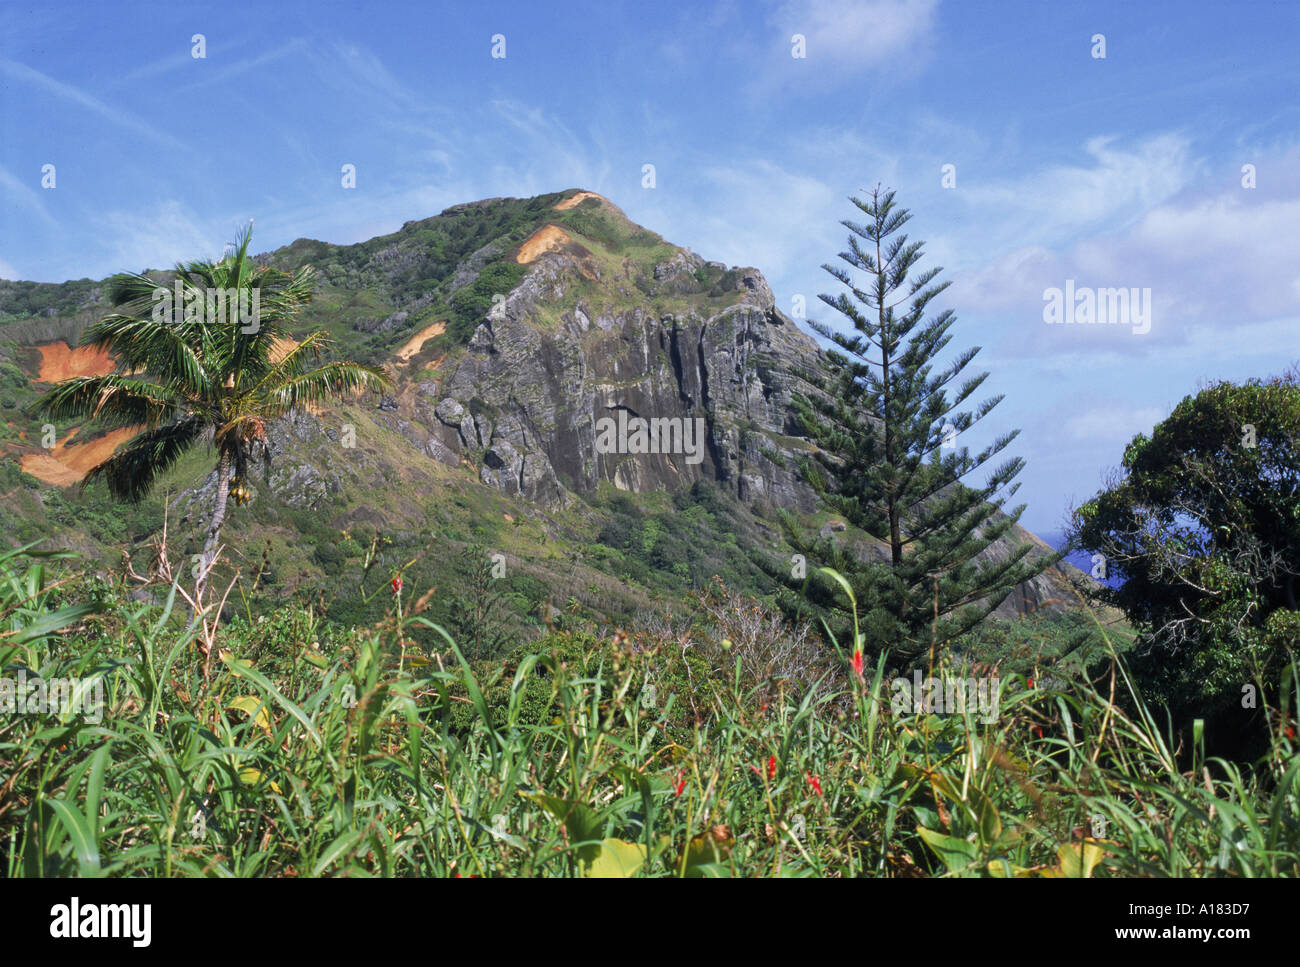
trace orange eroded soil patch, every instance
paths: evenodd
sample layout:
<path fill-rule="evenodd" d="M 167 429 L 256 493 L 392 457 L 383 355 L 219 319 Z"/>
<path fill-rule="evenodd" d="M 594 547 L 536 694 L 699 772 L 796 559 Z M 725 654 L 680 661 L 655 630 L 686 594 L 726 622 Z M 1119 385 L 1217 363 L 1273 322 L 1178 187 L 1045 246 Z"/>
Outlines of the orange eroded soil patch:
<path fill-rule="evenodd" d="M 24 455 L 21 460 L 21 470 L 47 484 L 62 487 L 69 487 L 79 482 L 83 475 L 71 470 L 46 453 Z"/>
<path fill-rule="evenodd" d="M 524 242 L 516 258 L 517 264 L 528 264 L 547 252 L 561 247 L 572 242 L 572 238 L 565 232 L 557 226 L 549 225 L 541 229 Z"/>
<path fill-rule="evenodd" d="M 56 382 L 74 377 L 106 375 L 114 371 L 114 361 L 107 351 L 81 347 L 72 348 L 62 341 L 36 347 L 42 356 L 37 379 L 46 382 Z M 273 340 L 270 356 L 272 362 L 279 362 L 300 343 L 289 337 L 277 338 Z"/>
<path fill-rule="evenodd" d="M 21 464 L 23 471 L 47 483 L 65 487 L 79 482 L 90 469 L 107 459 L 119 445 L 134 436 L 139 428 L 119 428 L 88 442 L 79 444 L 71 442 L 77 433 L 75 429 L 58 442 L 52 451 L 26 454 L 22 457 Z"/>
<path fill-rule="evenodd" d="M 569 198 L 562 201 L 553 207 L 557 210 L 565 210 L 573 208 L 587 198 L 596 198 L 604 201 L 603 196 L 594 192 L 586 191 L 580 191 Z"/>
<path fill-rule="evenodd" d="M 77 377 L 106 375 L 114 371 L 115 363 L 106 350 L 95 350 L 88 347 L 71 347 L 65 342 L 61 341 L 36 347 L 42 355 L 37 378 L 41 381 L 51 383 Z"/>
<path fill-rule="evenodd" d="M 419 353 L 428 340 L 440 335 L 445 331 L 446 322 L 437 322 L 423 329 L 404 344 L 396 353 L 396 358 L 400 361 L 406 363 Z"/>

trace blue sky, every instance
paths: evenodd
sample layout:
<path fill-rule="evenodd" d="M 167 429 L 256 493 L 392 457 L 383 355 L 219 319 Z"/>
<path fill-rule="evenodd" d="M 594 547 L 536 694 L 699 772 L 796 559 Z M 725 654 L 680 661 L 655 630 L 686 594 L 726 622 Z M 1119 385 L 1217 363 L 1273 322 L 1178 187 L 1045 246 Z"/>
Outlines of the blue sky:
<path fill-rule="evenodd" d="M 802 294 L 814 319 L 837 321 L 815 296 L 839 288 L 819 267 L 842 249 L 847 233 L 838 220 L 859 215 L 846 198 L 881 181 L 915 214 L 909 230 L 952 283 L 942 300 L 957 311 L 953 347 L 983 346 L 973 366 L 992 372 L 981 391 L 1007 395 L 986 421 L 992 431 L 1019 426 L 1025 523 L 1039 532 L 1057 531 L 1069 506 L 1095 492 L 1133 434 L 1147 430 L 1204 381 L 1279 374 L 1300 357 L 1300 3 L 1115 3 L 795 0 L 769 3 L 286 3 L 261 5 L 43 4 L 0 8 L 0 277 L 60 281 L 218 254 L 243 221 L 256 217 L 255 248 L 263 251 L 305 236 L 343 244 L 363 240 L 466 200 L 582 187 L 605 194 L 637 221 L 710 259 L 760 267 L 787 313 Z M 1131 325 L 1051 326 L 1042 321 L 1045 289 L 1075 286 L 1151 290 L 1150 332 Z M 357 189 L 341 188 L 341 165 L 356 164 Z M 192 57 L 192 35 L 204 34 L 206 58 Z M 491 57 L 494 34 L 505 35 L 505 58 Z M 643 164 L 655 165 L 655 187 L 642 187 Z M 55 188 L 41 187 L 45 164 L 55 165 Z M 792 35 L 803 35 L 806 57 L 792 57 Z M 1094 57 L 1094 34 L 1105 35 L 1105 58 Z M 943 187 L 943 165 L 955 166 L 955 186 Z M 1243 165 L 1253 165 L 1255 188 L 1244 187 Z"/>

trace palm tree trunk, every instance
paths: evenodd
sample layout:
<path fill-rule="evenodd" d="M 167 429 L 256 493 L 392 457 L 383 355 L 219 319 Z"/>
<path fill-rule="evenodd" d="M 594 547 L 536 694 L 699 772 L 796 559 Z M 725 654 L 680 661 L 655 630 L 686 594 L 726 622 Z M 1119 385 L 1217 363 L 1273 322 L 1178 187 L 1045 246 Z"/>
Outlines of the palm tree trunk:
<path fill-rule="evenodd" d="M 202 608 L 202 599 L 209 582 L 211 568 L 216 555 L 222 525 L 225 517 L 232 473 L 231 459 L 228 451 L 222 450 L 217 470 L 217 489 L 214 504 L 200 561 L 200 572 L 195 589 L 195 603 Z"/>

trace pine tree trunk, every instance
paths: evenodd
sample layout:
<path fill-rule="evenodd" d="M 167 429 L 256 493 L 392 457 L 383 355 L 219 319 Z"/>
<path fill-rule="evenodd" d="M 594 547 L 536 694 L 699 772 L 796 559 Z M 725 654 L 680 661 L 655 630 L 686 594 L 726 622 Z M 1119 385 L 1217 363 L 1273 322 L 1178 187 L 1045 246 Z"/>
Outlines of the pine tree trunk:
<path fill-rule="evenodd" d="M 891 388 L 891 359 L 888 349 L 893 330 L 888 329 L 883 297 L 878 308 L 878 332 L 880 336 L 882 359 L 882 397 L 884 401 L 883 423 L 885 458 L 887 465 L 897 470 L 894 451 L 893 426 L 890 418 Z M 899 497 L 891 483 L 891 489 L 886 495 L 890 530 L 891 562 L 896 569 L 902 562 L 903 548 L 901 537 Z M 884 270 L 883 254 L 878 235 L 876 243 L 876 267 L 882 274 Z M 877 217 L 878 232 L 883 226 L 883 220 Z"/>
<path fill-rule="evenodd" d="M 209 583 L 210 571 L 217 552 L 221 528 L 224 522 L 232 472 L 231 462 L 229 453 L 223 450 L 220 457 L 217 472 L 217 489 L 204 547 L 200 559 L 200 572 L 195 589 L 195 602 L 202 608 L 202 599 Z"/>

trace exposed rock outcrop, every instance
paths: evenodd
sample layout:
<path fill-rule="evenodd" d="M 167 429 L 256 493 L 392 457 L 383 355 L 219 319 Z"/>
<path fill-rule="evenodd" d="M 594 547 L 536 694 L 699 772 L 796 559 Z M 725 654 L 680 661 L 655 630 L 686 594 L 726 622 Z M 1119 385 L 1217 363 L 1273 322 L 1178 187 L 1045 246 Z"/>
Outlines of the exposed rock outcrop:
<path fill-rule="evenodd" d="M 790 434 L 794 371 L 816 363 L 816 344 L 775 308 L 770 288 L 755 268 L 736 272 L 737 301 L 715 312 L 660 313 L 646 300 L 633 300 L 615 309 L 597 308 L 580 298 L 564 305 L 568 273 L 582 271 L 574 254 L 553 250 L 539 257 L 532 272 L 478 327 L 465 355 L 446 379 L 436 413 L 441 426 L 434 432 L 449 450 L 485 450 L 483 481 L 532 499 L 562 499 L 563 490 L 590 492 L 603 480 L 629 490 L 675 489 L 705 477 L 727 484 L 743 499 L 761 498 L 783 507 L 813 508 L 812 493 L 771 455 L 791 456 L 804 443 Z M 622 410 L 645 420 L 703 421 L 703 453 L 667 452 L 599 452 L 598 422 Z M 667 295 L 700 289 L 694 273 L 704 261 L 684 252 L 653 269 Z M 547 302 L 561 302 L 560 325 L 552 332 L 537 324 L 540 307 Z"/>

